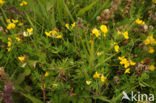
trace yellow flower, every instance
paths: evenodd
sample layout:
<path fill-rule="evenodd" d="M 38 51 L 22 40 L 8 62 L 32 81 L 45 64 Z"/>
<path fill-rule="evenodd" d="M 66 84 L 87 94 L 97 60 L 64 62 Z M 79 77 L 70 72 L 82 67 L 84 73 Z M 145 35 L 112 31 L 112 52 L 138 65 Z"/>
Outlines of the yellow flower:
<path fill-rule="evenodd" d="M 23 56 L 17 58 L 22 62 L 25 60 L 25 57 Z"/>
<path fill-rule="evenodd" d="M 8 38 L 8 41 L 12 41 L 12 39 L 10 38 Z"/>
<path fill-rule="evenodd" d="M 56 38 L 59 39 L 63 37 L 61 35 L 57 35 Z"/>
<path fill-rule="evenodd" d="M 15 28 L 17 26 L 13 23 L 9 23 L 11 24 L 8 24 L 7 29 L 10 30 Z"/>
<path fill-rule="evenodd" d="M 20 6 L 23 6 L 24 5 L 22 1 L 20 4 Z"/>
<path fill-rule="evenodd" d="M 142 24 L 143 21 L 138 18 L 136 21 L 137 24 Z"/>
<path fill-rule="evenodd" d="M 10 19 L 7 19 L 6 22 L 9 23 L 11 22 Z"/>
<path fill-rule="evenodd" d="M 23 0 L 20 4 L 20 6 L 23 6 L 29 4 L 27 2 Z"/>
<path fill-rule="evenodd" d="M 18 23 L 18 26 L 23 26 L 23 23 L 19 22 L 21 23 Z"/>
<path fill-rule="evenodd" d="M 145 41 L 145 45 L 146 45 L 150 44 L 150 40 L 147 38 Z"/>
<path fill-rule="evenodd" d="M 127 68 L 131 65 L 130 64 L 129 62 L 125 62 L 124 67 Z"/>
<path fill-rule="evenodd" d="M 45 32 L 46 36 L 51 37 L 51 34 L 49 32 Z"/>
<path fill-rule="evenodd" d="M 120 64 L 123 64 L 125 68 L 129 67 L 130 65 L 129 61 L 123 56 L 124 57 L 118 57 L 119 61 L 120 59 Z"/>
<path fill-rule="evenodd" d="M 11 46 L 11 42 L 9 40 L 8 45 L 9 48 Z"/>
<path fill-rule="evenodd" d="M 3 5 L 5 3 L 4 0 L 0 0 L 0 5 Z"/>
<path fill-rule="evenodd" d="M 136 63 L 131 60 L 130 61 L 130 65 L 134 66 Z"/>
<path fill-rule="evenodd" d="M 33 34 L 29 32 L 23 32 L 23 36 L 26 37 L 31 36 Z"/>
<path fill-rule="evenodd" d="M 99 78 L 100 77 L 100 73 L 99 75 L 96 71 L 95 74 L 94 73 L 93 78 Z"/>
<path fill-rule="evenodd" d="M 122 57 L 118 57 L 119 60 L 121 60 L 125 58 L 123 55 Z"/>
<path fill-rule="evenodd" d="M 12 51 L 11 50 L 11 48 L 7 48 L 8 52 Z"/>
<path fill-rule="evenodd" d="M 23 1 L 23 4 L 25 5 L 29 4 L 25 1 Z"/>
<path fill-rule="evenodd" d="M 123 35 L 125 39 L 129 39 L 128 32 L 127 31 L 123 33 Z"/>
<path fill-rule="evenodd" d="M 28 32 L 31 33 L 33 32 L 33 28 L 31 28 L 27 29 Z"/>
<path fill-rule="evenodd" d="M 75 21 L 72 25 L 72 28 L 74 28 L 76 24 L 75 25 Z"/>
<path fill-rule="evenodd" d="M 51 34 L 52 32 L 53 37 L 57 32 L 58 31 L 53 30 L 49 32 Z"/>
<path fill-rule="evenodd" d="M 97 37 L 101 36 L 100 35 L 99 29 L 98 31 L 95 27 L 92 31 L 92 35 L 93 34 Z"/>
<path fill-rule="evenodd" d="M 153 47 L 149 47 L 149 51 L 147 51 L 151 54 L 153 54 L 155 51 Z"/>
<path fill-rule="evenodd" d="M 91 81 L 86 81 L 86 84 L 89 85 L 91 84 Z"/>
<path fill-rule="evenodd" d="M 101 82 L 105 82 L 106 78 L 106 76 L 105 78 L 103 74 L 101 77 Z"/>
<path fill-rule="evenodd" d="M 46 77 L 50 75 L 49 74 L 47 71 L 44 76 Z"/>
<path fill-rule="evenodd" d="M 53 89 L 54 87 L 58 87 L 58 84 L 52 84 Z"/>
<path fill-rule="evenodd" d="M 125 74 L 128 73 L 130 73 L 130 68 L 127 68 L 125 72 Z"/>
<path fill-rule="evenodd" d="M 108 29 L 106 25 L 101 25 L 100 28 L 101 30 L 105 35 L 108 31 Z"/>
<path fill-rule="evenodd" d="M 140 25 L 140 24 L 144 24 L 146 23 L 138 18 L 136 21 L 136 23 Z"/>
<path fill-rule="evenodd" d="M 16 37 L 16 40 L 19 42 L 21 39 L 18 37 Z"/>
<path fill-rule="evenodd" d="M 155 66 L 154 65 L 150 65 L 149 68 L 150 70 L 154 71 L 155 70 Z"/>
<path fill-rule="evenodd" d="M 98 57 L 99 56 L 102 55 L 102 52 L 97 52 Z"/>
<path fill-rule="evenodd" d="M 145 23 L 143 20 L 142 24 L 146 24 Z"/>
<path fill-rule="evenodd" d="M 18 23 L 18 20 L 16 20 L 12 19 L 13 24 L 14 23 Z"/>
<path fill-rule="evenodd" d="M 156 45 L 156 41 L 153 37 L 153 35 L 149 36 L 148 36 L 145 41 L 145 45 L 150 45 L 148 44 L 155 45 Z"/>
<path fill-rule="evenodd" d="M 119 31 L 117 31 L 117 34 L 119 35 L 123 34 Z"/>
<path fill-rule="evenodd" d="M 69 28 L 69 24 L 65 24 L 65 26 L 68 30 Z"/>
<path fill-rule="evenodd" d="M 119 46 L 116 44 L 114 47 L 115 51 L 118 52 L 119 52 Z"/>

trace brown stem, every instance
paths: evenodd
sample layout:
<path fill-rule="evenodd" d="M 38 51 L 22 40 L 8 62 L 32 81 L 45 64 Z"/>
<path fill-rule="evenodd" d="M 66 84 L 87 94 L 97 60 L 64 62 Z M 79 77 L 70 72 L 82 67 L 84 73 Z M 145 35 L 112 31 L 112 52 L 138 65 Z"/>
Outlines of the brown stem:
<path fill-rule="evenodd" d="M 45 103 L 46 99 L 46 94 L 44 85 L 43 76 L 41 73 L 41 81 L 42 87 L 43 97 L 44 103 Z"/>

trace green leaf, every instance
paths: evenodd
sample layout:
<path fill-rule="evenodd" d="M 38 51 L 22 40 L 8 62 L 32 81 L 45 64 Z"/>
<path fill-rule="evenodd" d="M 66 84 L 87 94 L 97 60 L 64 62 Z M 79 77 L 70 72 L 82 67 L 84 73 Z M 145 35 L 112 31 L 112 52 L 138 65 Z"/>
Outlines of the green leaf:
<path fill-rule="evenodd" d="M 29 99 L 34 103 L 44 103 L 42 101 L 36 98 L 31 95 L 22 93 L 22 95 Z"/>
<path fill-rule="evenodd" d="M 149 79 L 149 75 L 146 73 L 145 73 L 141 75 L 141 80 L 144 80 Z"/>
<path fill-rule="evenodd" d="M 31 71 L 31 69 L 30 68 L 26 68 L 24 74 L 25 72 L 25 76 L 26 76 L 30 75 Z"/>
<path fill-rule="evenodd" d="M 20 75 L 19 73 L 17 80 L 16 81 L 16 85 L 18 85 L 22 83 L 24 81 L 25 77 L 25 73 L 21 73 Z"/>
<path fill-rule="evenodd" d="M 97 99 L 110 103 L 111 101 L 106 98 L 108 97 L 100 96 L 95 96 L 92 98 Z"/>
<path fill-rule="evenodd" d="M 83 8 L 80 10 L 79 11 L 77 15 L 78 16 L 84 15 L 83 14 L 91 9 L 92 9 L 92 8 L 98 1 L 99 0 L 95 0 L 94 2 L 84 8 Z"/>

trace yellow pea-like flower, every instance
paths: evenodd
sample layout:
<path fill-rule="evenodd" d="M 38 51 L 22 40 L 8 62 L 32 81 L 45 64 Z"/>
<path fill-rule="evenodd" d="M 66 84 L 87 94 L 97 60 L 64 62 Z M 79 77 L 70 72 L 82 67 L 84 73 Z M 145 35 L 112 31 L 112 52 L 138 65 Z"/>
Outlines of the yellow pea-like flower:
<path fill-rule="evenodd" d="M 92 31 L 92 35 L 93 34 L 97 37 L 101 36 L 100 35 L 100 33 L 98 29 L 94 28 Z"/>
<path fill-rule="evenodd" d="M 91 81 L 86 81 L 86 84 L 89 85 L 91 84 Z"/>
<path fill-rule="evenodd" d="M 119 52 L 119 45 L 116 44 L 114 47 L 115 52 Z"/>
<path fill-rule="evenodd" d="M 8 43 L 8 47 L 10 47 L 12 45 L 10 41 Z"/>
<path fill-rule="evenodd" d="M 123 35 L 125 39 L 129 39 L 128 32 L 127 31 L 123 33 Z"/>
<path fill-rule="evenodd" d="M 101 82 L 105 82 L 106 78 L 106 76 L 105 78 L 103 74 L 101 77 Z"/>
<path fill-rule="evenodd" d="M 47 71 L 44 76 L 46 77 L 50 75 L 49 74 Z"/>
<path fill-rule="evenodd" d="M 154 65 L 150 65 L 149 68 L 150 70 L 154 71 L 155 70 L 155 66 Z"/>
<path fill-rule="evenodd" d="M 7 29 L 10 30 L 15 28 L 17 26 L 13 23 L 9 23 L 11 24 L 8 24 Z"/>
<path fill-rule="evenodd" d="M 56 38 L 59 39 L 63 37 L 61 35 L 57 35 Z"/>
<path fill-rule="evenodd" d="M 151 54 L 153 54 L 155 51 L 153 47 L 149 47 L 149 51 L 147 51 Z"/>
<path fill-rule="evenodd" d="M 2 5 L 6 2 L 4 0 L 0 0 L 0 5 Z"/>
<path fill-rule="evenodd" d="M 94 73 L 93 78 L 99 78 L 100 77 L 100 73 L 99 75 L 96 71 L 95 74 Z"/>
<path fill-rule="evenodd" d="M 100 28 L 101 30 L 105 35 L 108 31 L 108 29 L 106 25 L 101 25 Z"/>
<path fill-rule="evenodd" d="M 19 57 L 18 56 L 18 60 L 22 62 L 25 60 L 25 57 L 23 56 Z"/>
<path fill-rule="evenodd" d="M 125 74 L 128 73 L 130 73 L 130 68 L 127 68 L 125 72 Z"/>

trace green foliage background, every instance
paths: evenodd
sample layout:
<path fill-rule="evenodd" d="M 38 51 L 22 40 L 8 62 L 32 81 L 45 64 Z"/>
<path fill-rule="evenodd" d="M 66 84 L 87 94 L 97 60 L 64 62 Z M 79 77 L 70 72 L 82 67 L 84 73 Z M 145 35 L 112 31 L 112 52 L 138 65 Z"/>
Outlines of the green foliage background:
<path fill-rule="evenodd" d="M 123 0 L 120 0 L 121 3 L 117 11 L 115 11 L 115 17 L 108 22 L 107 26 L 109 30 L 106 39 L 102 35 L 98 38 L 93 37 L 91 32 L 94 27 L 99 28 L 101 23 L 96 21 L 96 17 L 105 9 L 109 9 L 111 5 L 112 0 L 27 0 L 28 5 L 22 7 L 18 6 L 21 0 L 6 0 L 4 5 L 0 7 L 0 26 L 6 29 L 7 26 L 6 19 L 17 19 L 25 24 L 24 26 L 15 28 L 7 33 L 0 31 L 0 45 L 7 45 L 8 38 L 12 38 L 14 41 L 10 52 L 7 51 L 6 47 L 0 47 L 0 67 L 4 67 L 5 72 L 9 75 L 9 82 L 14 82 L 14 91 L 12 95 L 13 100 L 17 103 L 69 103 L 119 103 L 121 100 L 123 90 L 128 93 L 132 91 L 156 95 L 156 71 L 150 71 L 135 77 L 135 67 L 131 67 L 131 74 L 124 74 L 124 69 L 122 65 L 120 65 L 118 58 L 120 56 L 125 56 L 131 59 L 137 63 L 141 63 L 142 59 L 149 58 L 152 60 L 151 64 L 155 65 L 156 59 L 156 53 L 150 54 L 138 46 L 141 43 L 145 40 L 147 36 L 153 34 L 156 39 L 156 22 L 151 21 L 148 17 L 148 12 L 154 3 L 150 0 L 134 0 L 128 15 L 126 17 L 122 17 L 122 11 L 127 3 Z M 149 25 L 153 25 L 154 29 L 153 30 L 149 30 L 145 33 L 133 30 L 138 27 L 135 22 L 138 17 Z M 21 42 L 17 42 L 15 38 L 18 34 L 26 30 L 26 28 L 33 28 L 34 30 L 33 35 L 29 37 L 24 37 Z M 124 27 L 123 31 L 128 31 L 130 39 L 126 45 L 122 45 L 121 42 L 125 39 L 121 36 L 117 35 L 117 28 L 121 26 Z M 45 36 L 45 31 L 49 31 L 56 28 L 60 30 L 58 31 L 64 35 L 61 39 L 52 38 Z M 69 30 L 65 27 L 65 24 L 71 24 L 80 20 L 80 17 L 82 20 L 82 24 L 84 28 L 81 28 L 76 25 L 73 29 Z M 105 83 L 101 82 L 100 79 L 94 79 L 93 76 L 95 72 L 105 75 L 109 74 Z M 23 63 L 19 62 L 18 57 L 24 55 L 29 56 L 25 62 L 26 66 L 22 68 Z M 114 50 L 114 42 L 118 42 L 120 49 L 117 54 Z M 118 85 L 115 85 L 114 75 L 118 77 L 120 81 Z M 3 91 L 5 84 L 0 80 L 0 91 Z M 10 7 L 16 8 L 16 13 L 11 9 L 7 10 Z M 87 80 L 91 81 L 90 85 L 85 84 Z M 46 72 L 50 73 L 47 77 L 43 76 Z M 101 51 L 103 54 L 99 56 L 96 54 Z M 46 97 L 44 100 L 44 93 L 46 93 Z M 92 40 L 94 40 L 94 44 L 91 44 Z M 152 12 L 156 12 L 155 8 Z M 133 56 L 137 54 L 137 57 Z M 44 90 L 41 88 L 44 86 Z"/>

